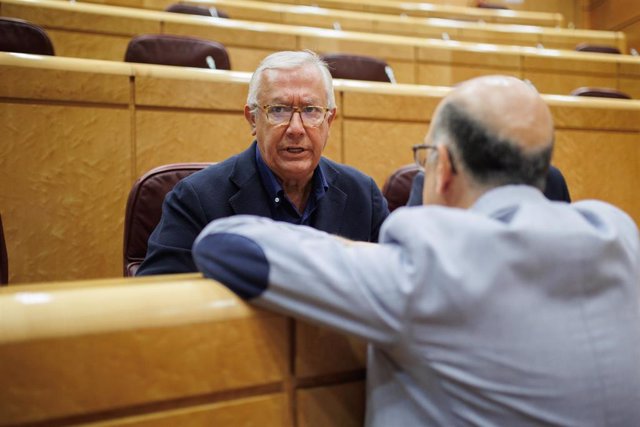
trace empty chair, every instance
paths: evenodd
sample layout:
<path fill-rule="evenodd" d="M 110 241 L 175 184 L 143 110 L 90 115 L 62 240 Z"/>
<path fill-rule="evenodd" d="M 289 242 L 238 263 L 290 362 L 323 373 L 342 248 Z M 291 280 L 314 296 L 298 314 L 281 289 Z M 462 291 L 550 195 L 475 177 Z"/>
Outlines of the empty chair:
<path fill-rule="evenodd" d="M 409 199 L 410 194 L 414 178 L 420 169 L 415 163 L 413 163 L 401 167 L 396 170 L 388 177 L 383 186 L 382 193 L 387 201 L 389 210 L 391 212 L 398 208 L 406 205 Z"/>
<path fill-rule="evenodd" d="M 230 62 L 228 54 L 224 46 L 218 42 L 183 36 L 167 35 L 140 35 L 132 39 L 128 45 L 125 56 L 125 62 L 132 62 L 202 68 L 230 70 Z"/>
<path fill-rule="evenodd" d="M 575 48 L 576 51 L 587 52 L 603 53 L 614 54 L 621 54 L 621 52 L 618 48 L 614 46 L 602 45 L 596 45 L 588 43 L 579 43 Z"/>
<path fill-rule="evenodd" d="M 477 6 L 478 8 L 497 9 L 503 9 L 508 10 L 509 8 L 505 6 L 497 4 L 492 3 L 488 3 L 484 1 L 480 0 L 479 2 L 478 0 Z"/>
<path fill-rule="evenodd" d="M 185 4 L 176 3 L 168 6 L 165 11 L 169 12 L 187 14 L 205 16 L 212 17 L 229 18 L 228 14 L 214 7 L 209 7 L 209 8 L 201 6 Z"/>
<path fill-rule="evenodd" d="M 19 19 L 0 17 L 0 51 L 45 55 L 54 55 L 54 48 L 45 30 L 38 26 L 23 20 Z"/>
<path fill-rule="evenodd" d="M 625 99 L 632 99 L 632 97 L 627 94 L 616 89 L 611 88 L 595 87 L 581 87 L 572 91 L 571 95 L 575 96 L 598 97 L 606 98 Z"/>
<path fill-rule="evenodd" d="M 335 53 L 320 56 L 328 65 L 333 78 L 386 82 L 396 83 L 392 70 L 384 60 L 366 56 Z"/>
<path fill-rule="evenodd" d="M 160 220 L 162 211 L 162 205 L 165 195 L 182 179 L 210 165 L 212 163 L 177 163 L 157 167 L 146 173 L 135 182 L 130 192 L 127 203 L 124 222 L 124 245 L 123 249 L 124 267 L 124 276 L 133 276 L 146 255 L 148 238 Z"/>
<path fill-rule="evenodd" d="M 8 284 L 8 258 L 6 245 L 1 214 L 0 216 L 0 286 Z"/>

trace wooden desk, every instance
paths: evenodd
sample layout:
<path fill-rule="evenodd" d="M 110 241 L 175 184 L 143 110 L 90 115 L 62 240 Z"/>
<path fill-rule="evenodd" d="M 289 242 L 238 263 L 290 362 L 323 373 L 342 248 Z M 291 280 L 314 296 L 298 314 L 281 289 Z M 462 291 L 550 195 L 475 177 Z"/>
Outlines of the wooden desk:
<path fill-rule="evenodd" d="M 219 41 L 229 49 L 232 69 L 242 71 L 253 71 L 263 57 L 277 50 L 311 49 L 318 52 L 346 52 L 381 57 L 391 65 L 398 82 L 437 85 L 452 85 L 475 76 L 487 74 L 508 74 L 531 80 L 542 93 L 566 94 L 580 86 L 600 86 L 617 88 L 640 99 L 640 58 L 623 55 L 613 55 L 427 39 L 399 36 L 328 30 L 297 26 L 219 19 L 91 4 L 83 4 L 46 0 L 0 0 L 0 6 L 4 14 L 28 20 L 45 27 L 52 38 L 57 54 L 61 56 L 117 60 L 122 60 L 129 39 L 134 35 L 144 33 L 163 33 L 189 35 Z"/>
<path fill-rule="evenodd" d="M 489 22 L 493 23 L 520 24 L 553 27 L 562 26 L 564 22 L 563 15 L 555 13 L 485 9 L 472 7 L 443 5 L 426 2 L 400 2 L 392 0 L 370 0 L 366 1 L 356 0 L 315 0 L 311 2 L 307 0 L 263 0 L 269 2 L 307 5 L 311 3 L 320 7 L 336 9 L 361 11 L 423 17 L 431 17 Z"/>
<path fill-rule="evenodd" d="M 3 381 L 0 393 L 0 425 L 98 425 L 136 427 L 166 425 L 235 427 L 240 426 L 290 427 L 297 426 L 361 426 L 364 418 L 364 385 L 365 345 L 354 339 L 249 306 L 221 285 L 193 275 L 59 283 L 0 288 L 0 376 Z"/>
<path fill-rule="evenodd" d="M 577 44 L 584 42 L 618 47 L 621 52 L 626 52 L 626 38 L 623 32 L 566 29 L 528 25 L 496 24 L 436 18 L 428 18 L 332 9 L 248 0 L 181 0 L 182 3 L 218 8 L 228 13 L 232 18 L 245 20 L 317 27 L 353 31 L 411 36 L 474 42 L 536 47 L 542 44 L 545 48 L 573 50 Z M 117 2 L 122 4 L 122 0 L 107 0 Z M 103 4 L 104 0 L 94 0 Z"/>
<path fill-rule="evenodd" d="M 248 0 L 181 0 L 182 3 L 191 4 L 207 7 L 215 7 L 228 13 L 233 19 L 293 25 L 299 25 L 330 29 L 337 29 L 382 34 L 391 34 L 420 37 L 536 47 L 541 45 L 547 48 L 573 50 L 578 43 L 586 42 L 619 47 L 621 52 L 626 52 L 626 39 L 624 33 L 611 31 L 577 30 L 527 25 L 501 24 L 455 20 L 438 18 L 426 18 L 345 10 Z M 163 11 L 172 0 L 148 0 L 142 3 L 138 0 L 82 0 L 82 2 L 132 7 L 143 7 Z"/>
<path fill-rule="evenodd" d="M 0 80 L 10 84 L 0 85 L 0 132 L 3 136 L 0 160 L 0 200 L 10 262 L 11 283 L 113 277 L 121 275 L 123 222 L 126 199 L 134 179 L 153 167 L 167 163 L 189 161 L 221 161 L 248 146 L 252 138 L 242 113 L 247 91 L 249 73 L 194 69 L 115 62 L 0 53 Z M 557 129 L 554 162 L 565 174 L 573 199 L 600 198 L 622 207 L 640 224 L 640 203 L 636 188 L 640 178 L 640 101 L 604 100 L 545 95 L 553 111 Z M 441 87 L 347 81 L 335 81 L 339 117 L 334 121 L 325 154 L 332 159 L 357 167 L 374 178 L 380 187 L 393 170 L 412 161 L 411 146 L 422 140 L 435 106 L 449 89 Z"/>

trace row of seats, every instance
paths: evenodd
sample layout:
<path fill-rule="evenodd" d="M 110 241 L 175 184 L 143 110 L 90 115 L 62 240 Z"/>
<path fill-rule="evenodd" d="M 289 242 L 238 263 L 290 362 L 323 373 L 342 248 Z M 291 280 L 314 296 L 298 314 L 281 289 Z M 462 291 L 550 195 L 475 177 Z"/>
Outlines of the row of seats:
<path fill-rule="evenodd" d="M 223 45 L 215 41 L 183 36 L 153 34 L 136 36 L 130 42 L 125 53 L 125 62 L 131 62 L 228 70 L 231 70 L 231 65 L 228 53 Z M 54 49 L 45 31 L 36 25 L 20 20 L 0 17 L 0 50 L 47 55 L 54 55 Z M 383 60 L 367 56 L 336 53 L 324 55 L 323 59 L 328 63 L 333 77 L 343 79 L 352 79 L 396 83 L 391 67 Z M 615 89 L 607 88 L 579 87 L 570 95 L 601 97 L 624 99 L 632 99 L 629 95 Z M 576 48 L 581 51 L 608 53 L 620 53 L 617 48 L 584 44 Z M 198 6 L 190 6 L 186 8 L 175 7 L 185 13 L 191 13 L 192 8 L 206 9 Z"/>

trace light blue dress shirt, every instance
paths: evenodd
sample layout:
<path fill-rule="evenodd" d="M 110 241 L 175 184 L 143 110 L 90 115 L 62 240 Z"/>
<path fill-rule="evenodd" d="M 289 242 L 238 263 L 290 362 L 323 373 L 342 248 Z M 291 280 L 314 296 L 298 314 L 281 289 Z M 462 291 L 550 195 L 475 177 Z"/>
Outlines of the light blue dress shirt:
<path fill-rule="evenodd" d="M 369 344 L 367 379 L 367 426 L 394 426 L 640 426 L 640 248 L 637 225 L 622 211 L 603 202 L 585 201 L 572 204 L 547 201 L 539 190 L 524 186 L 507 186 L 488 191 L 468 210 L 431 206 L 398 209 L 384 222 L 379 244 L 348 242 L 307 227 L 274 222 L 269 219 L 237 216 L 212 222 L 197 239 L 194 247 L 195 261 L 204 274 L 222 282 L 257 305 L 308 320 L 368 340 Z"/>

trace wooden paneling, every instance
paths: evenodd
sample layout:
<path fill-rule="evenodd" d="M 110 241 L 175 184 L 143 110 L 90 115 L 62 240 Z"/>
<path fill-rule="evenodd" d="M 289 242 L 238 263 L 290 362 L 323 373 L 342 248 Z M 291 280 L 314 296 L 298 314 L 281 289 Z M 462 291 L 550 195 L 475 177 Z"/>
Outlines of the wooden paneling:
<path fill-rule="evenodd" d="M 615 87 L 619 86 L 620 70 L 626 64 L 640 65 L 640 59 L 627 56 L 581 53 L 566 51 L 462 42 L 389 35 L 383 35 L 318 29 L 277 24 L 257 23 L 185 15 L 88 4 L 73 4 L 45 0 L 29 2 L 22 0 L 2 0 L 2 4 L 11 7 L 17 17 L 31 17 L 54 33 L 60 51 L 67 55 L 122 60 L 127 39 L 122 33 L 139 32 L 136 26 L 139 22 L 141 32 L 151 23 L 161 26 L 163 32 L 193 35 L 217 40 L 228 46 L 233 70 L 252 71 L 264 56 L 276 50 L 309 48 L 320 53 L 333 52 L 345 52 L 381 57 L 392 66 L 398 82 L 437 85 L 452 85 L 469 77 L 489 73 L 499 73 L 523 77 L 547 76 L 552 79 L 552 85 L 545 80 L 539 84 L 545 90 L 565 95 L 575 88 L 575 81 L 590 75 L 583 83 L 593 86 L 606 84 Z M 86 22 L 104 14 L 106 18 L 99 21 L 100 32 L 88 33 Z M 127 26 L 107 31 L 109 25 L 115 25 L 116 17 L 126 18 Z M 51 11 L 56 18 L 54 23 L 45 11 Z M 635 75 L 624 75 L 625 80 L 635 79 Z"/>
<path fill-rule="evenodd" d="M 298 407 L 297 416 L 297 427 L 322 427 L 329 426 L 352 427 L 359 427 L 363 425 L 365 406 L 365 398 L 364 381 L 310 389 L 303 389 L 297 392 Z"/>
<path fill-rule="evenodd" d="M 248 73 L 206 70 L 66 58 L 29 56 L 0 53 L 0 75 L 17 82 L 23 76 L 34 82 L 51 81 L 52 85 L 25 82 L 1 86 L 0 131 L 7 141 L 1 147 L 0 198 L 9 254 L 11 282 L 20 283 L 54 279 L 78 279 L 121 275 L 122 225 L 126 198 L 134 179 L 156 165 L 180 161 L 219 161 L 246 148 L 252 139 L 242 113 L 249 77 Z M 556 96 L 548 96 L 560 136 L 556 155 L 575 200 L 595 196 L 621 205 L 640 223 L 640 202 L 629 183 L 640 181 L 640 145 L 640 101 L 615 101 Z M 336 98 L 339 109 L 325 154 L 369 173 L 380 187 L 395 168 L 412 162 L 411 146 L 423 140 L 436 104 L 448 92 L 448 88 L 336 80 Z M 617 150 L 594 150 L 583 141 L 583 134 L 592 133 Z M 603 174 L 594 172 L 603 162 L 617 167 L 615 174 L 607 172 L 607 188 L 598 183 Z M 588 155 L 575 162 L 572 152 L 579 151 L 585 145 Z M 629 64 L 623 71 L 632 78 L 639 70 Z M 578 170 L 587 170 L 589 178 L 578 179 Z M 550 85 L 557 77 L 549 76 Z"/>

